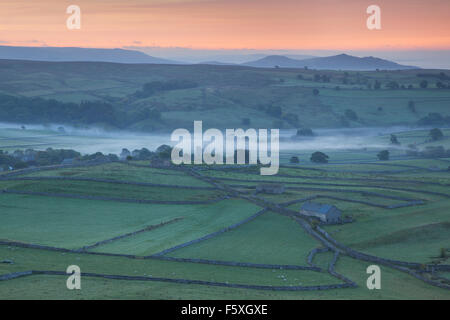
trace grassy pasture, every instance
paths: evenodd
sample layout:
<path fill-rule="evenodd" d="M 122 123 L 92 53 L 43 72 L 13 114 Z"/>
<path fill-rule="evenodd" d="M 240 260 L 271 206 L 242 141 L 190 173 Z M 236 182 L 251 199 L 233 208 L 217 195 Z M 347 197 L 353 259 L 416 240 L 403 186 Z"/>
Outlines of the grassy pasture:
<path fill-rule="evenodd" d="M 161 169 L 136 167 L 121 163 L 110 163 L 93 167 L 81 167 L 67 168 L 48 171 L 41 171 L 26 175 L 31 177 L 50 176 L 70 177 L 79 178 L 95 178 L 122 181 L 141 182 L 168 185 L 191 186 L 209 187 L 211 185 L 193 178 L 182 172 L 178 172 L 174 173 L 173 171 Z M 148 161 L 144 163 L 148 165 Z"/>
<path fill-rule="evenodd" d="M 239 228 L 216 237 L 176 251 L 169 253 L 168 256 L 187 258 L 198 258 L 231 261 L 274 264 L 283 264 L 306 265 L 307 257 L 309 252 L 320 244 L 303 231 L 303 229 L 293 220 L 287 217 L 281 216 L 268 211 L 251 222 L 244 225 Z"/>
<path fill-rule="evenodd" d="M 199 238 L 227 227 L 256 213 L 260 209 L 254 205 L 240 200 L 226 200 L 213 205 L 191 206 L 179 206 L 179 209 L 172 205 L 171 210 L 177 212 L 177 215 L 183 217 L 183 220 L 177 222 L 163 227 L 128 238 L 125 238 L 93 249 L 92 251 L 99 252 L 120 253 L 124 253 L 140 255 L 151 255 L 180 244 Z"/>
<path fill-rule="evenodd" d="M 164 283 L 99 279 L 86 277 L 82 279 L 82 290 L 66 290 L 66 277 L 56 276 L 34 276 L 0 282 L 0 299 L 7 299 L 292 299 L 296 300 L 327 299 L 450 299 L 450 295 L 448 291 L 430 286 L 408 275 L 392 269 L 382 267 L 382 290 L 367 290 L 366 285 L 367 276 L 366 269 L 369 264 L 344 257 L 337 262 L 337 271 L 350 277 L 358 284 L 358 288 L 350 289 L 307 292 L 277 292 L 176 284 Z M 18 262 L 13 265 L 0 265 L 1 274 L 21 270 L 48 268 L 64 271 L 67 266 L 73 264 L 80 265 L 82 272 L 90 272 L 126 273 L 132 275 L 145 275 L 175 277 L 187 277 L 208 280 L 248 283 L 263 283 L 287 285 L 292 284 L 335 283 L 336 279 L 330 277 L 325 273 L 298 271 L 252 269 L 194 264 L 188 264 L 163 261 L 143 260 L 132 261 L 128 259 L 72 254 L 65 254 L 18 248 L 10 248 L 1 247 L 0 255 Z M 281 275 L 288 280 L 282 280 Z"/>
<path fill-rule="evenodd" d="M 222 181 L 227 184 L 240 184 L 253 186 L 262 180 L 296 182 L 285 186 L 299 186 L 330 189 L 329 191 L 289 190 L 280 195 L 260 195 L 271 201 L 279 203 L 315 195 L 326 195 L 387 205 L 404 202 L 356 193 L 343 193 L 338 190 L 348 189 L 427 200 L 424 205 L 390 210 L 326 198 L 315 201 L 337 205 L 345 215 L 352 215 L 356 222 L 324 228 L 339 241 L 357 250 L 386 258 L 429 263 L 438 257 L 441 248 L 448 248 L 450 224 L 448 213 L 450 198 L 422 193 L 428 191 L 448 193 L 448 185 L 422 185 L 420 181 L 450 183 L 443 173 L 425 171 L 415 172 L 372 174 L 358 172 L 377 167 L 369 164 L 348 164 L 349 172 L 317 171 L 314 166 L 280 169 L 280 174 L 299 175 L 304 177 L 261 176 L 241 170 L 227 172 L 211 170 L 203 171 L 207 176 L 242 179 L 252 182 Z M 176 218 L 182 219 L 156 229 L 96 247 L 91 251 L 137 255 L 150 255 L 219 230 L 248 217 L 262 209 L 244 200 L 230 199 L 207 205 L 152 205 L 7 194 L 0 194 L 0 239 L 6 239 L 75 249 Z M 365 285 L 367 264 L 342 256 L 336 266 L 337 271 L 357 282 L 359 288 L 313 292 L 270 292 L 150 282 L 139 282 L 84 278 L 82 293 L 65 292 L 65 277 L 33 276 L 0 283 L 0 298 L 9 294 L 10 298 L 27 297 L 55 298 L 59 291 L 62 298 L 173 298 L 312 299 L 396 299 L 401 298 L 450 299 L 447 291 L 430 286 L 406 274 L 382 267 L 382 290 L 375 292 L 367 290 Z M 90 272 L 127 275 L 146 275 L 238 283 L 276 285 L 304 285 L 341 283 L 326 273 L 241 268 L 163 261 L 119 258 L 55 252 L 0 246 L 0 259 L 12 259 L 14 265 L 0 264 L 0 273 L 34 269 L 64 270 L 70 264 L 79 264 L 83 272 Z M 310 236 L 291 218 L 267 212 L 238 228 L 202 242 L 168 253 L 172 257 L 196 258 L 259 263 L 306 265 L 308 252 L 321 244 Z M 0 181 L 1 188 L 110 196 L 176 200 L 180 198 L 207 198 L 216 193 L 206 190 L 172 189 L 85 182 L 54 181 Z M 30 176 L 51 176 L 110 179 L 114 180 L 202 186 L 207 184 L 181 172 L 164 169 L 144 168 L 113 163 L 101 166 L 43 171 Z M 417 160 L 392 160 L 387 168 L 396 170 L 403 165 L 426 167 L 446 161 L 421 159 Z M 326 270 L 332 257 L 331 252 L 316 255 L 314 262 Z M 334 183 L 346 186 L 309 185 L 305 183 Z M 414 189 L 413 193 L 389 189 L 396 187 Z M 384 179 L 401 179 L 407 182 L 385 182 Z M 295 204 L 288 208 L 297 211 L 301 204 Z M 39 289 L 46 293 L 39 296 Z"/>
<path fill-rule="evenodd" d="M 39 270 L 46 270 L 65 271 L 68 265 L 74 264 L 79 265 L 82 272 L 86 272 L 135 276 L 146 276 L 187 279 L 244 284 L 277 285 L 283 286 L 296 285 L 313 285 L 330 283 L 339 283 L 339 281 L 328 274 L 306 270 L 276 270 L 221 266 L 214 266 L 203 264 L 174 262 L 148 259 L 135 259 L 66 253 L 68 254 L 19 248 L 8 249 L 5 245 L 0 247 L 0 255 L 9 257 L 17 263 L 11 266 L 0 266 L 0 274 L 34 269 Z M 60 277 L 60 290 L 68 291 L 65 286 L 65 277 Z M 0 292 L 3 292 L 3 286 L 7 286 L 8 281 L 0 283 Z M 190 285 L 200 291 L 205 286 Z M 133 285 L 128 280 L 126 285 Z M 150 281 L 147 286 L 153 286 Z"/>
<path fill-rule="evenodd" d="M 54 198 L 35 196 L 2 194 L 0 207 L 3 222 L 0 227 L 0 238 L 17 241 L 75 249 L 130 232 L 140 230 L 146 226 L 153 225 L 179 217 L 184 219 L 166 226 L 147 232 L 151 234 L 146 243 L 140 243 L 138 237 L 136 243 L 124 245 L 128 252 L 137 254 L 157 250 L 181 243 L 223 228 L 249 216 L 257 211 L 256 206 L 231 200 L 225 201 L 210 205 L 148 205 L 102 201 Z M 164 228 L 175 227 L 180 224 L 177 232 L 162 231 Z M 164 237 L 164 242 L 154 241 L 159 237 Z M 110 249 L 114 250 L 115 246 L 111 245 Z M 152 242 L 151 236 L 156 237 Z M 119 252 L 121 245 L 118 241 Z"/>
<path fill-rule="evenodd" d="M 448 208 L 450 204 L 450 200 L 442 200 L 415 207 L 401 208 L 393 210 L 371 210 L 370 214 L 366 214 L 356 217 L 357 222 L 340 226 L 327 226 L 326 228 L 337 240 L 358 250 L 387 258 L 425 263 L 429 263 L 434 257 L 438 256 L 441 248 L 446 248 L 450 240 Z"/>
<path fill-rule="evenodd" d="M 7 190 L 31 192 L 41 192 L 70 195 L 108 197 L 120 199 L 168 201 L 201 201 L 214 200 L 222 195 L 219 191 L 187 189 L 177 189 L 176 197 L 166 188 L 132 185 L 97 182 L 58 180 L 30 181 L 32 180 L 20 181 L 12 181 L 1 181 L 0 185 L 3 190 Z"/>

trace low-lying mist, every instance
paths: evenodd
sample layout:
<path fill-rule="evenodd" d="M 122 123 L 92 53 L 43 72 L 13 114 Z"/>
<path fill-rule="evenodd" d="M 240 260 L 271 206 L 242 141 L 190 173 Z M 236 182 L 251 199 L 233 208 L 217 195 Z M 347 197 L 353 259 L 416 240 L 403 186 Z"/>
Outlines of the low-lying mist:
<path fill-rule="evenodd" d="M 48 125 L 27 125 L 24 130 L 20 124 L 0 123 L 0 129 L 10 129 L 21 130 L 21 135 L 16 134 L 12 137 L 3 135 L 0 140 L 17 140 L 24 139 L 35 142 L 36 148 L 30 143 L 26 148 L 42 149 L 47 147 L 39 147 L 40 144 L 47 142 L 54 148 L 66 148 L 73 149 L 82 153 L 93 153 L 98 152 L 119 154 L 124 147 L 130 150 L 145 148 L 152 150 L 163 144 L 174 145 L 176 142 L 170 142 L 170 133 L 144 133 L 121 131 L 111 131 L 98 128 L 81 128 L 65 125 L 52 124 Z M 368 148 L 384 148 L 388 146 L 379 137 L 388 134 L 414 130 L 424 130 L 424 128 L 399 127 L 355 128 L 329 129 L 314 129 L 314 137 L 294 137 L 297 130 L 280 130 L 280 151 L 339 150 L 361 149 Z M 399 149 L 407 146 L 398 146 Z M 18 150 L 21 144 L 18 142 Z"/>

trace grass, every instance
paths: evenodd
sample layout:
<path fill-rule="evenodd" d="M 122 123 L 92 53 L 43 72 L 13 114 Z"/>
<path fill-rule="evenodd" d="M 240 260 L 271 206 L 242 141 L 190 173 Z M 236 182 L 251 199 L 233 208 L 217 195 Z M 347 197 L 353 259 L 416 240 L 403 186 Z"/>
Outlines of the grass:
<path fill-rule="evenodd" d="M 107 250 L 118 246 L 120 252 L 121 245 L 128 249 L 133 249 L 135 254 L 146 253 L 194 239 L 199 236 L 213 232 L 232 224 L 256 212 L 257 208 L 253 205 L 231 200 L 209 205 L 196 206 L 190 205 L 181 206 L 167 205 L 146 205 L 103 201 L 51 198 L 47 197 L 1 194 L 2 201 L 0 205 L 2 218 L 2 223 L 0 227 L 0 238 L 30 243 L 75 249 L 130 232 L 137 231 L 149 225 L 154 225 L 174 218 L 183 217 L 184 219 L 173 224 L 148 232 L 152 236 L 163 238 L 164 242 L 154 241 L 148 238 L 146 243 L 139 243 L 139 238 L 127 248 L 121 241 L 104 249 Z M 176 232 L 162 231 L 166 228 L 174 228 Z"/>
<path fill-rule="evenodd" d="M 449 91 L 435 89 L 436 77 L 427 77 L 430 84 L 428 89 L 419 89 L 418 83 L 425 78 L 417 77 L 417 70 L 366 72 L 324 71 L 283 68 L 282 70 L 271 68 L 264 69 L 234 66 L 190 65 L 136 65 L 101 63 L 69 62 L 54 63 L 40 62 L 4 61 L 0 66 L 3 71 L 0 83 L 0 92 L 12 95 L 47 98 L 67 102 L 81 102 L 87 100 L 113 101 L 119 109 L 136 112 L 151 106 L 162 111 L 162 119 L 157 121 L 146 119 L 128 125 L 126 129 L 150 131 L 155 129 L 163 131 L 191 125 L 193 120 L 203 119 L 206 125 L 217 128 L 230 128 L 241 126 L 243 118 L 250 118 L 252 127 L 273 127 L 290 128 L 307 127 L 322 128 L 384 126 L 416 124 L 419 119 L 431 112 L 438 112 L 448 117 Z M 188 79 L 199 84 L 194 89 L 173 90 L 142 99 L 132 98 L 133 93 L 142 88 L 143 84 L 152 81 L 168 81 L 175 79 Z M 403 89 L 391 90 L 385 87 L 389 81 L 396 81 L 401 85 L 414 85 L 414 90 Z M 265 111 L 269 105 L 281 106 L 284 117 L 270 115 Z M 316 74 L 328 74 L 331 78 L 329 83 L 311 81 Z M 355 121 L 345 118 L 346 109 L 355 110 L 359 118 Z M 366 83 L 373 84 L 377 79 L 383 85 L 380 90 L 367 89 Z M 408 109 L 409 101 L 415 101 L 416 113 Z M 439 70 L 424 70 L 425 73 L 438 74 Z M 316 97 L 313 93 L 314 87 L 321 92 Z M 292 121 L 292 113 L 298 117 L 298 121 Z M 343 84 L 343 78 L 348 79 L 348 84 Z M 298 74 L 304 79 L 297 79 Z"/>
<path fill-rule="evenodd" d="M 308 292 L 277 292 L 176 284 L 157 282 L 145 282 L 99 279 L 83 277 L 81 282 L 82 290 L 66 290 L 66 276 L 33 276 L 0 282 L 0 299 L 233 299 L 288 299 L 299 300 L 322 299 L 444 299 L 450 299 L 450 293 L 445 290 L 430 286 L 406 274 L 387 268 L 381 267 L 382 277 L 382 290 L 368 290 L 366 286 L 368 264 L 344 257 L 337 262 L 337 271 L 345 274 L 356 281 L 358 288 Z M 285 284 L 305 283 L 335 283 L 335 279 L 321 273 L 306 271 L 266 270 L 192 264 L 188 267 L 183 263 L 147 260 L 131 260 L 121 258 L 65 254 L 18 248 L 10 248 L 0 247 L 0 256 L 15 259 L 16 265 L 0 265 L 1 273 L 23 270 L 46 268 L 64 271 L 68 265 L 75 264 L 80 266 L 82 272 L 90 272 L 121 273 L 135 275 L 145 275 L 175 277 L 187 277 L 205 280 L 221 280 L 245 283 Z M 287 280 L 281 280 L 280 275 L 284 275 Z"/>
<path fill-rule="evenodd" d="M 210 185 L 181 172 L 175 174 L 173 171 L 161 169 L 136 167 L 121 163 L 110 163 L 108 164 L 92 167 L 82 167 L 68 168 L 49 171 L 42 171 L 26 175 L 31 177 L 50 176 L 70 177 L 79 178 L 95 178 L 122 181 L 140 182 L 158 184 L 186 186 L 193 186 L 210 187 Z M 149 165 L 149 160 L 143 163 L 143 165 Z"/>
<path fill-rule="evenodd" d="M 177 189 L 177 195 L 175 198 L 166 188 L 119 184 L 99 182 L 73 181 L 66 180 L 22 181 L 18 180 L 16 181 L 1 181 L 0 186 L 3 190 L 9 190 L 31 192 L 42 192 L 71 195 L 90 196 L 105 197 L 141 200 L 168 201 L 204 201 L 216 199 L 222 195 L 218 191 L 183 189 Z"/>
<path fill-rule="evenodd" d="M 301 227 L 293 220 L 287 217 L 282 216 L 269 212 L 260 216 L 251 222 L 246 224 L 235 230 L 228 232 L 209 240 L 169 253 L 168 256 L 188 258 L 197 258 L 218 260 L 273 264 L 283 264 L 306 265 L 307 257 L 308 253 L 314 248 L 320 245 L 317 241 L 303 231 Z"/>
<path fill-rule="evenodd" d="M 327 282 L 340 283 L 340 281 L 325 273 L 306 270 L 276 270 L 221 266 L 215 266 L 203 264 L 174 262 L 148 259 L 132 259 L 117 257 L 111 257 L 81 254 L 51 252 L 32 249 L 16 248 L 9 248 L 5 246 L 0 246 L 0 255 L 8 257 L 16 263 L 8 266 L 1 265 L 0 274 L 30 270 L 44 270 L 65 271 L 69 265 L 78 265 L 82 272 L 121 275 L 162 277 L 245 284 L 276 285 L 284 286 L 295 285 L 309 285 L 326 284 Z M 3 286 L 15 281 L 0 282 L 0 292 L 3 292 Z M 65 290 L 65 280 L 62 284 L 61 291 Z M 283 280 L 282 275 L 288 280 Z"/>
<path fill-rule="evenodd" d="M 223 171 L 207 170 L 202 173 L 215 177 L 243 179 L 251 182 L 222 181 L 228 184 L 255 185 L 262 180 L 295 182 L 287 185 L 331 189 L 326 191 L 289 190 L 280 195 L 259 195 L 277 203 L 317 195 L 326 195 L 387 205 L 404 202 L 355 193 L 344 193 L 338 191 L 348 189 L 427 200 L 424 205 L 390 210 L 325 198 L 316 201 L 336 205 L 344 214 L 353 216 L 355 223 L 324 227 L 335 239 L 357 250 L 385 258 L 426 263 L 436 260 L 442 248 L 448 248 L 450 223 L 448 212 L 450 198 L 427 194 L 422 191 L 448 193 L 448 185 L 424 185 L 419 182 L 450 183 L 450 179 L 443 173 L 426 171 L 397 173 L 406 165 L 426 168 L 446 162 L 442 160 L 413 159 L 388 161 L 386 167 L 367 163 L 350 163 L 351 151 L 341 155 L 341 163 L 322 166 L 308 164 L 297 168 L 280 168 L 280 174 L 303 177 L 260 176 L 246 170 Z M 156 229 L 96 247 L 91 251 L 140 255 L 150 255 L 219 230 L 248 217 L 262 208 L 244 200 L 230 199 L 207 205 L 153 205 L 8 194 L 0 194 L 0 239 L 5 239 L 75 249 L 176 218 L 183 219 Z M 0 298 L 56 298 L 73 299 L 89 298 L 198 299 L 202 298 L 227 299 L 450 299 L 448 291 L 431 286 L 403 273 L 382 266 L 382 291 L 369 291 L 365 284 L 367 263 L 342 256 L 336 266 L 337 271 L 358 283 L 358 288 L 315 292 L 270 292 L 151 282 L 139 282 L 84 278 L 81 292 L 72 292 L 65 289 L 65 277 L 49 276 L 33 276 L 0 283 Z M 13 265 L 0 263 L 0 273 L 34 269 L 64 270 L 70 264 L 79 264 L 83 272 L 91 272 L 128 275 L 148 275 L 165 277 L 271 285 L 326 284 L 341 282 L 326 273 L 239 268 L 164 261 L 120 258 L 55 252 L 0 246 L 0 260 L 9 259 L 14 261 Z M 321 244 L 309 235 L 293 219 L 270 212 L 266 213 L 238 228 L 202 242 L 171 252 L 167 256 L 260 263 L 306 265 L 307 253 Z M 102 183 L 52 180 L 48 181 L 0 181 L 1 188 L 93 195 L 104 195 L 129 198 L 169 200 L 209 198 L 216 193 L 207 190 L 177 189 L 131 186 Z M 51 176 L 105 179 L 205 187 L 205 183 L 181 172 L 165 169 L 133 167 L 118 162 L 94 167 L 57 169 L 32 174 L 28 176 Z M 324 253 L 316 255 L 314 262 L 324 269 L 328 268 L 333 253 Z M 346 186 L 307 185 L 310 183 L 342 184 Z M 383 168 L 393 172 L 368 173 Z M 288 208 L 297 211 L 302 204 L 295 204 Z M 398 191 L 390 188 L 408 188 L 414 191 Z M 402 182 L 387 182 L 386 179 L 400 179 Z"/>
<path fill-rule="evenodd" d="M 439 255 L 440 249 L 448 244 L 450 240 L 448 229 L 449 218 L 448 214 L 449 200 L 442 200 L 417 207 L 411 207 L 392 210 L 377 210 L 357 216 L 357 222 L 341 226 L 329 226 L 325 228 L 339 241 L 361 251 L 387 258 L 425 263 L 429 263 L 435 257 Z"/>

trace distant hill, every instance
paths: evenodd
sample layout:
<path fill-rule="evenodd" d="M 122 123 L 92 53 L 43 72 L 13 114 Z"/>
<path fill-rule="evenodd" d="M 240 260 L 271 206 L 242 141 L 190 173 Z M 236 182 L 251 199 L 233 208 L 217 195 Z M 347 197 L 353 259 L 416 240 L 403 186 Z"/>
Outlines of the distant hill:
<path fill-rule="evenodd" d="M 301 62 L 301 60 L 294 59 L 279 55 L 271 55 L 257 60 L 244 63 L 241 65 L 255 67 L 271 68 L 276 66 L 280 67 L 289 68 L 300 68 L 305 66 Z"/>
<path fill-rule="evenodd" d="M 0 121 L 21 124 L 49 124 L 97 127 L 109 129 L 125 129 L 131 131 L 170 131 L 177 128 L 191 128 L 195 120 L 202 120 L 205 128 L 239 128 L 243 127 L 292 129 L 305 128 L 338 128 L 407 126 L 422 125 L 427 122 L 436 127 L 450 125 L 450 111 L 443 106 L 450 105 L 449 88 L 437 88 L 438 79 L 446 79 L 450 74 L 449 70 L 410 70 L 369 72 L 347 71 L 322 71 L 288 68 L 259 68 L 240 66 L 193 64 L 188 65 L 148 64 L 127 64 L 100 62 L 54 62 L 11 60 L 0 60 Z M 428 88 L 421 88 L 422 80 L 428 80 Z M 410 109 L 411 100 L 416 107 Z"/>
<path fill-rule="evenodd" d="M 205 62 L 201 62 L 197 64 L 210 65 L 225 65 L 223 66 L 230 65 L 236 65 L 238 64 L 224 62 L 218 61 L 203 61 Z"/>
<path fill-rule="evenodd" d="M 338 70 L 361 71 L 370 71 L 378 69 L 383 70 L 397 70 L 418 69 L 418 67 L 402 65 L 391 61 L 373 57 L 363 57 L 363 58 L 352 56 L 345 54 L 341 54 L 339 55 L 324 57 L 319 57 L 301 60 L 289 58 L 284 56 L 270 56 L 254 61 L 248 62 L 242 65 L 256 67 L 275 67 L 275 66 L 287 68 L 302 68 L 307 67 L 311 69 L 328 70 Z"/>
<path fill-rule="evenodd" d="M 0 46 L 0 59 L 19 60 L 28 60 L 54 62 L 72 62 L 76 61 L 83 62 L 87 61 L 94 62 L 132 63 L 165 64 L 180 64 L 179 62 L 153 57 L 139 51 L 119 49 L 101 49 L 89 48 L 67 47 L 26 47 Z"/>

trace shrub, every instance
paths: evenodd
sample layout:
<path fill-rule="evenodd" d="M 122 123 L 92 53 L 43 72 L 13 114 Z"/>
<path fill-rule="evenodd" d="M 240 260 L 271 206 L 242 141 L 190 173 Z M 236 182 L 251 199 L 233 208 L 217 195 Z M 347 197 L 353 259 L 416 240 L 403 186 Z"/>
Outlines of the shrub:
<path fill-rule="evenodd" d="M 302 129 L 298 129 L 296 135 L 299 136 L 314 136 L 314 134 L 311 128 L 300 128 Z"/>
<path fill-rule="evenodd" d="M 432 140 L 434 141 L 441 140 L 444 136 L 443 132 L 438 128 L 431 129 L 429 134 Z"/>
<path fill-rule="evenodd" d="M 389 160 L 389 155 L 390 155 L 388 150 L 384 150 L 380 151 L 377 155 L 378 159 L 381 160 L 386 161 L 384 160 Z"/>
<path fill-rule="evenodd" d="M 428 86 L 428 81 L 426 80 L 422 80 L 420 83 L 420 87 L 423 89 L 427 88 Z"/>
<path fill-rule="evenodd" d="M 399 143 L 397 136 L 393 134 L 391 134 L 390 138 L 391 144 L 396 145 L 400 145 L 400 141 Z"/>
<path fill-rule="evenodd" d="M 311 162 L 320 163 L 328 163 L 329 156 L 321 152 L 315 152 L 311 155 L 310 160 Z"/>
<path fill-rule="evenodd" d="M 290 159 L 290 163 L 297 164 L 300 162 L 298 157 L 296 156 L 292 156 Z"/>
<path fill-rule="evenodd" d="M 358 117 L 355 111 L 351 109 L 347 109 L 346 111 L 345 109 L 345 116 L 350 120 L 354 121 L 358 120 Z"/>

